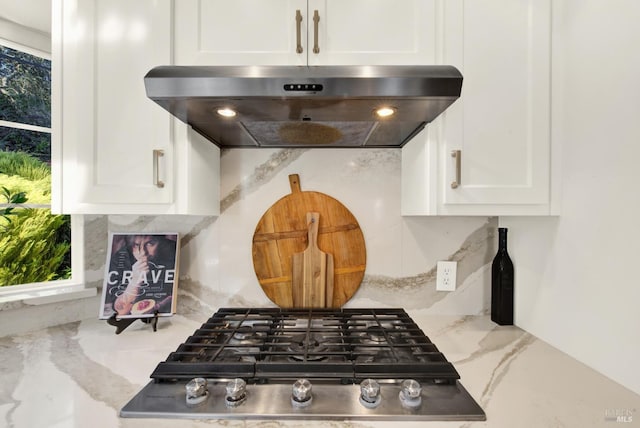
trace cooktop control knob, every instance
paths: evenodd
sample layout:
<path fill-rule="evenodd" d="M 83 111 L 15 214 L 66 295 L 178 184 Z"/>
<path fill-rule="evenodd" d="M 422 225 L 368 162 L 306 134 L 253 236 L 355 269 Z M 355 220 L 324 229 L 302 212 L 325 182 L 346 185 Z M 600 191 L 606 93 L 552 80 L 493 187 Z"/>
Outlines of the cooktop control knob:
<path fill-rule="evenodd" d="M 291 401 L 293 406 L 298 407 L 306 407 L 310 405 L 312 401 L 312 385 L 309 380 L 305 379 L 299 379 L 293 384 L 292 391 Z"/>
<path fill-rule="evenodd" d="M 207 387 L 207 380 L 204 378 L 194 378 L 187 383 L 185 387 L 186 393 L 186 404 L 190 407 L 194 407 L 199 405 L 205 402 L 208 397 L 209 393 Z"/>
<path fill-rule="evenodd" d="M 372 379 L 364 379 L 360 384 L 360 389 L 361 393 L 360 398 L 360 403 L 368 408 L 375 408 L 380 404 L 381 400 L 380 390 L 380 386 L 378 382 Z"/>
<path fill-rule="evenodd" d="M 226 388 L 226 405 L 234 407 L 239 405 L 246 400 L 246 382 L 240 378 L 236 378 L 227 383 Z"/>
<path fill-rule="evenodd" d="M 420 383 L 412 379 L 407 379 L 402 382 L 401 386 L 401 390 L 399 394 L 399 398 L 402 405 L 407 408 L 416 408 L 420 406 L 422 401 L 421 396 L 422 387 L 421 387 Z"/>

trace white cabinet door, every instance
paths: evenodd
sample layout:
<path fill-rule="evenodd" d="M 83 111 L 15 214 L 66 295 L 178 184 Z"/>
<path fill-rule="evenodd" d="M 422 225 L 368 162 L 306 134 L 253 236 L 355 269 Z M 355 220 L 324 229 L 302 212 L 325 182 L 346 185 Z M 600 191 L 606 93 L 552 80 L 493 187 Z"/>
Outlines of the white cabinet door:
<path fill-rule="evenodd" d="M 401 65 L 432 64 L 436 62 L 435 54 L 436 50 L 437 8 L 436 0 L 344 0 L 340 1 L 318 0 L 309 0 L 308 13 L 308 65 Z M 317 29 L 314 20 L 316 14 L 318 18 Z"/>
<path fill-rule="evenodd" d="M 175 7 L 176 43 L 175 64 L 186 65 L 330 65 L 433 64 L 435 59 L 436 0 L 345 0 L 339 1 L 313 0 L 180 0 Z"/>
<path fill-rule="evenodd" d="M 403 156 L 403 213 L 409 215 L 438 214 L 469 215 L 549 214 L 550 192 L 550 0 L 509 1 L 475 0 L 473 1 L 447 1 L 444 12 L 443 62 L 459 67 L 464 77 L 461 97 L 443 115 L 427 126 L 428 130 L 405 146 Z M 460 153 L 459 172 L 451 154 L 454 150 Z M 452 186 L 458 176 L 461 182 Z"/>
<path fill-rule="evenodd" d="M 170 117 L 146 97 L 143 77 L 152 66 L 169 62 L 171 53 L 170 24 L 171 0 L 158 1 L 94 0 L 92 1 L 61 1 L 62 15 L 59 55 L 54 56 L 54 68 L 60 60 L 60 100 L 54 100 L 54 108 L 60 108 L 60 141 L 62 148 L 62 196 L 64 212 L 101 211 L 100 204 L 170 204 L 173 198 L 173 148 L 170 141 Z M 163 154 L 154 165 L 154 150 L 161 150 Z M 160 186 L 155 180 L 164 181 L 164 188 Z"/>
<path fill-rule="evenodd" d="M 146 97 L 143 77 L 154 66 L 172 63 L 172 18 L 173 2 L 169 0 L 62 0 L 54 3 L 53 50 L 53 170 L 56 175 L 52 206 L 54 211 L 68 213 L 169 214 L 218 214 L 219 150 L 210 143 L 204 145 L 181 123 L 172 119 L 171 115 Z"/>
<path fill-rule="evenodd" d="M 176 2 L 175 11 L 175 64 L 182 65 L 305 65 L 307 61 L 307 0 L 181 0 Z M 301 52 L 297 52 L 298 40 L 303 48 Z M 297 14 L 300 18 L 299 25 L 296 19 Z"/>

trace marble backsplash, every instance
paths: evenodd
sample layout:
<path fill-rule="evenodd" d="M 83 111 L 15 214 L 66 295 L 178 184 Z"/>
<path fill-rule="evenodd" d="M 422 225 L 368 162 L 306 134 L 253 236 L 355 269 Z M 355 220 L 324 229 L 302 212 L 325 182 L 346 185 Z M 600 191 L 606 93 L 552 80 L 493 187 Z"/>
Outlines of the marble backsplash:
<path fill-rule="evenodd" d="M 273 306 L 260 287 L 253 269 L 251 250 L 253 233 L 262 214 L 276 201 L 290 193 L 288 174 L 299 174 L 302 189 L 323 192 L 337 199 L 354 214 L 364 234 L 367 253 L 367 265 L 364 279 L 358 291 L 346 307 L 402 307 L 408 309 L 428 309 L 429 313 L 462 314 L 481 314 L 487 311 L 489 302 L 490 264 L 496 250 L 497 218 L 475 217 L 402 217 L 400 213 L 400 151 L 396 149 L 347 150 L 343 149 L 283 149 L 235 149 L 223 151 L 221 159 L 221 216 L 87 216 L 85 222 L 86 258 L 86 279 L 89 284 L 101 288 L 108 232 L 131 232 L 136 231 L 179 232 L 182 238 L 181 247 L 178 313 L 201 321 L 220 307 L 230 306 L 249 307 Z M 457 289 L 452 292 L 435 291 L 437 260 L 453 260 L 458 262 Z"/>

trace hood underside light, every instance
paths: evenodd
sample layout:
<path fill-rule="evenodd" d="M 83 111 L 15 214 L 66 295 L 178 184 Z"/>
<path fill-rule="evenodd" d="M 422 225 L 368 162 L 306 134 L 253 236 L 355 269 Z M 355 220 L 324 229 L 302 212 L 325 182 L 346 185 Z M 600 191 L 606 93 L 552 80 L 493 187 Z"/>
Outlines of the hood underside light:
<path fill-rule="evenodd" d="M 237 113 L 233 109 L 229 108 L 220 108 L 216 110 L 217 114 L 221 116 L 230 118 L 231 117 L 235 117 Z"/>
<path fill-rule="evenodd" d="M 391 107 L 381 107 L 376 110 L 375 113 L 378 117 L 383 118 L 389 117 L 395 114 L 397 110 Z"/>

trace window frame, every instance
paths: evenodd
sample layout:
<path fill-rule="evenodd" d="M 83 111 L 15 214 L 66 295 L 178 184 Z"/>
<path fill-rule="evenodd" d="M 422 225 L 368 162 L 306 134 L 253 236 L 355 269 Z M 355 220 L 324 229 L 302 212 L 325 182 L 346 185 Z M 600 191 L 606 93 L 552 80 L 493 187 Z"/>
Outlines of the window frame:
<path fill-rule="evenodd" d="M 95 296 L 97 292 L 96 287 L 85 287 L 84 226 L 84 215 L 71 215 L 71 277 L 67 279 L 25 284 L 19 284 L 0 287 L 0 310 L 3 303 L 21 301 L 28 304 L 38 305 L 79 298 Z M 54 116 L 54 112 L 58 110 L 53 108 L 54 104 L 60 101 L 56 93 L 54 81 L 57 67 L 53 65 L 51 52 L 46 52 L 34 47 L 12 41 L 0 36 L 0 44 L 9 48 L 44 58 L 52 61 L 52 86 L 51 103 L 52 107 L 51 128 L 51 192 L 52 198 L 49 207 L 50 211 L 55 214 L 59 212 L 54 204 L 55 194 L 60 191 L 59 163 L 61 156 L 62 142 L 55 131 L 58 127 L 60 118 Z M 6 121 L 2 126 L 7 126 Z"/>

